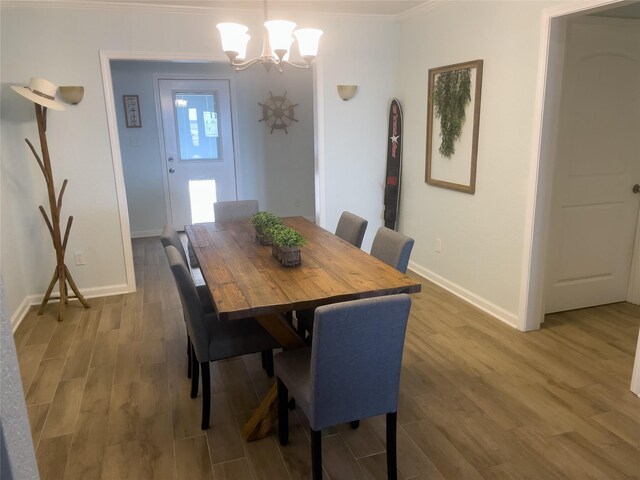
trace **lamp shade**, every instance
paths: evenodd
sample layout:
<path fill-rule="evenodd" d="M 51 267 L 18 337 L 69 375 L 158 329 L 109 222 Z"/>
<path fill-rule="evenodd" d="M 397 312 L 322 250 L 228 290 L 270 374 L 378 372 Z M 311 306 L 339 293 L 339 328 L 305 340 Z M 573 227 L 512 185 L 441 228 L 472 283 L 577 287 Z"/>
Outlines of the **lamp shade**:
<path fill-rule="evenodd" d="M 246 34 L 244 34 L 242 38 L 241 49 L 238 54 L 236 58 L 239 60 L 242 60 L 246 58 L 247 46 L 250 39 L 250 35 Z"/>
<path fill-rule="evenodd" d="M 249 27 L 235 23 L 220 23 L 215 27 L 220 31 L 223 51 L 228 52 L 234 52 L 239 55 L 244 53 L 245 55 L 248 41 L 250 37 L 247 33 Z"/>
<path fill-rule="evenodd" d="M 74 105 L 78 104 L 82 101 L 84 94 L 84 86 L 60 86 L 59 89 L 61 95 L 63 99 L 70 103 Z"/>
<path fill-rule="evenodd" d="M 355 94 L 357 89 L 357 85 L 337 85 L 337 89 L 339 97 L 343 100 L 346 101 L 350 100 Z"/>
<path fill-rule="evenodd" d="M 289 59 L 290 54 L 291 50 L 291 45 L 292 45 L 294 41 L 293 36 L 290 40 L 289 47 L 288 51 L 286 52 L 282 58 L 283 61 L 288 61 Z"/>
<path fill-rule="evenodd" d="M 293 33 L 297 40 L 300 54 L 303 58 L 316 56 L 318 51 L 319 43 L 320 38 L 323 34 L 322 30 L 309 28 L 305 28 L 303 29 L 298 29 Z"/>
<path fill-rule="evenodd" d="M 272 20 L 264 23 L 265 26 L 268 32 L 270 45 L 274 52 L 278 53 L 282 57 L 289 51 L 292 39 L 292 33 L 296 26 L 294 22 L 283 20 Z"/>

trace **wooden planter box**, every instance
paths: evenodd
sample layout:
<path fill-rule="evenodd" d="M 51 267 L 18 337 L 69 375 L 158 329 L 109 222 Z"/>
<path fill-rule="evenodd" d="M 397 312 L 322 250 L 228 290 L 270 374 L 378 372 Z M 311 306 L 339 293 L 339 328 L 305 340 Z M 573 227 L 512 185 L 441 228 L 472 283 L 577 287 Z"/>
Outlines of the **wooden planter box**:
<path fill-rule="evenodd" d="M 272 244 L 272 254 L 274 258 L 278 259 L 283 266 L 288 267 L 293 267 L 301 265 L 301 252 L 299 247 L 286 248 L 282 248 Z"/>
<path fill-rule="evenodd" d="M 271 237 L 260 229 L 256 228 L 255 230 L 256 240 L 259 244 L 264 246 L 268 246 L 272 245 L 272 241 Z"/>

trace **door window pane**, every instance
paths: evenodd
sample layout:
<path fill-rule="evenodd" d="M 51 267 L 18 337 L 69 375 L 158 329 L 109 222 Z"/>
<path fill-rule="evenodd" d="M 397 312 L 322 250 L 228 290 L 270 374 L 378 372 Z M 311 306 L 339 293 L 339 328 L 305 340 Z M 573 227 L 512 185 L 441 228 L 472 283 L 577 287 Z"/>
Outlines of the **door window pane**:
<path fill-rule="evenodd" d="M 196 223 L 211 222 L 215 221 L 213 205 L 217 201 L 216 184 L 215 179 L 207 179 L 205 180 L 189 180 L 189 188 L 192 224 Z"/>
<path fill-rule="evenodd" d="M 176 93 L 174 101 L 177 124 L 180 160 L 184 161 L 197 160 L 218 160 L 220 155 L 219 146 L 218 107 L 214 93 Z"/>

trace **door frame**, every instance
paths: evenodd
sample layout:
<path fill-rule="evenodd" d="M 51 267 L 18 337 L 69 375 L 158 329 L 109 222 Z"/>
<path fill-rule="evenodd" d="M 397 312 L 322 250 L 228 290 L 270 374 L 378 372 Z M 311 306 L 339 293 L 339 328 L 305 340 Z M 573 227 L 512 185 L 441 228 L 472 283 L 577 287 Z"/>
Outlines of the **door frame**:
<path fill-rule="evenodd" d="M 100 50 L 99 54 L 103 84 L 108 131 L 114 175 L 116 194 L 120 225 L 127 290 L 129 294 L 136 291 L 136 284 L 128 209 L 116 112 L 110 61 L 115 60 L 161 61 L 171 61 L 193 63 L 209 63 L 227 61 L 221 57 L 189 53 L 159 53 Z M 311 67 L 313 79 L 314 137 L 314 155 L 316 222 L 324 227 L 326 219 L 325 196 L 324 192 L 326 184 L 325 175 L 325 156 L 324 145 L 325 141 L 324 122 L 324 109 L 322 105 L 324 101 L 324 80 L 321 74 L 322 68 L 321 59 L 317 59 Z"/>
<path fill-rule="evenodd" d="M 587 10 L 600 9 L 604 10 L 616 4 L 622 4 L 624 0 L 579 0 L 574 2 L 543 10 L 541 28 L 537 84 L 534 107 L 534 119 L 532 129 L 534 136 L 532 159 L 530 165 L 524 237 L 520 299 L 518 313 L 519 329 L 526 331 L 539 329 L 544 316 L 544 270 L 551 213 L 550 196 L 553 177 L 554 155 L 549 155 L 556 138 L 552 131 L 558 120 L 558 109 L 552 101 L 544 102 L 547 97 L 554 98 L 558 96 L 561 87 L 558 81 L 561 77 L 565 39 L 552 38 L 552 34 L 563 28 L 559 21 L 552 25 L 553 21 L 580 15 Z M 636 350 L 630 390 L 640 397 L 640 336 Z M 640 267 L 635 248 L 631 274 L 630 285 L 640 291 Z M 631 298 L 640 293 L 631 291 L 631 287 L 626 298 Z M 552 107 L 545 113 L 545 104 Z M 636 233 L 636 248 L 640 240 Z M 548 77 L 554 79 L 547 84 Z M 640 224 L 636 231 L 640 231 Z"/>
<path fill-rule="evenodd" d="M 236 196 L 238 199 L 237 158 L 239 150 L 239 145 L 237 133 L 239 126 L 237 122 L 237 111 L 235 78 L 231 76 L 218 75 L 174 74 L 163 74 L 159 73 L 153 75 L 156 116 L 162 159 L 164 162 L 167 156 L 165 143 L 159 87 L 159 80 L 223 80 L 229 82 L 230 107 L 232 130 L 232 139 L 234 159 L 234 177 Z M 169 178 L 163 162 L 162 174 L 165 204 L 166 218 L 168 223 L 172 225 L 172 214 L 169 187 Z"/>
<path fill-rule="evenodd" d="M 546 9 L 542 13 L 537 84 L 534 107 L 532 159 L 530 163 L 525 222 L 520 298 L 518 312 L 518 328 L 524 331 L 539 329 L 544 317 L 544 269 L 551 216 L 550 196 L 553 179 L 555 158 L 553 152 L 556 139 L 554 128 L 558 121 L 558 100 L 561 89 L 562 67 L 565 42 L 563 20 L 573 17 L 579 17 L 585 12 L 599 9 L 604 10 L 621 3 L 625 0 L 580 0 Z M 632 275 L 639 273 L 634 269 Z"/>

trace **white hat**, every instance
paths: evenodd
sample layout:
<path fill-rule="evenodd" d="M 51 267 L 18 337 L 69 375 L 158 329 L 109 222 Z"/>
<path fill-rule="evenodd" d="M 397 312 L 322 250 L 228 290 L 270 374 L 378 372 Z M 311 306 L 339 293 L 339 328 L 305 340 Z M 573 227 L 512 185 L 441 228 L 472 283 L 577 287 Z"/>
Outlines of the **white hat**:
<path fill-rule="evenodd" d="M 28 86 L 12 86 L 11 88 L 18 93 L 33 102 L 48 108 L 60 111 L 66 110 L 65 109 L 64 105 L 56 100 L 55 96 L 57 88 L 54 84 L 44 79 L 38 78 L 31 78 Z"/>

